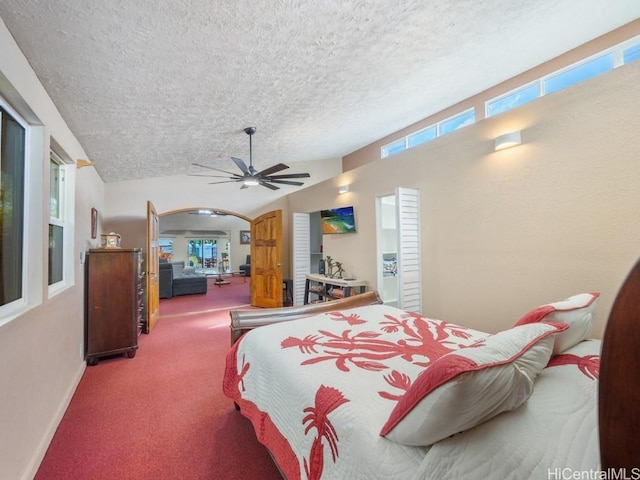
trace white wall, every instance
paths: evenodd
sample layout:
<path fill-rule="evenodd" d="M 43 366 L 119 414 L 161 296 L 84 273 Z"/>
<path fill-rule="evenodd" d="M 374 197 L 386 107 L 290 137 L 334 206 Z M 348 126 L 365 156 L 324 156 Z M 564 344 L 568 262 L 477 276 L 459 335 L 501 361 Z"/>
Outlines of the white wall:
<path fill-rule="evenodd" d="M 29 252 L 29 271 L 45 272 L 44 279 L 31 278 L 43 283 L 40 296 L 31 299 L 34 304 L 32 308 L 0 327 L 0 479 L 32 478 L 36 471 L 85 367 L 79 351 L 84 339 L 83 316 L 83 267 L 79 261 L 80 253 L 90 246 L 97 246 L 97 241 L 90 240 L 90 208 L 94 207 L 104 213 L 104 192 L 103 183 L 93 168 L 87 167 L 76 171 L 76 191 L 74 267 L 75 284 L 48 299 L 46 284 L 47 217 L 28 233 L 41 246 Z M 16 111 L 34 125 L 42 125 L 35 134 L 43 136 L 35 164 L 29 166 L 32 171 L 43 172 L 43 192 L 42 211 L 47 212 L 49 155 L 49 138 L 53 137 L 71 159 L 88 158 L 67 126 L 4 25 L 0 20 L 0 93 Z M 34 211 L 30 214 L 41 217 L 41 212 Z"/>
<path fill-rule="evenodd" d="M 397 155 L 373 162 L 288 196 L 290 211 L 309 212 L 331 207 L 355 205 L 357 234 L 324 236 L 324 253 L 343 262 L 347 272 L 370 282 L 371 287 L 376 288 L 375 225 L 375 199 L 399 186 L 420 189 L 422 225 L 423 308 L 426 315 L 492 332 L 509 327 L 530 308 L 584 291 L 601 291 L 595 335 L 600 336 L 619 285 L 640 254 L 640 135 L 636 132 L 640 121 L 640 61 L 463 129 Z M 494 137 L 521 128 L 524 145 L 494 153 Z M 338 185 L 351 183 L 350 193 L 338 195 Z"/>

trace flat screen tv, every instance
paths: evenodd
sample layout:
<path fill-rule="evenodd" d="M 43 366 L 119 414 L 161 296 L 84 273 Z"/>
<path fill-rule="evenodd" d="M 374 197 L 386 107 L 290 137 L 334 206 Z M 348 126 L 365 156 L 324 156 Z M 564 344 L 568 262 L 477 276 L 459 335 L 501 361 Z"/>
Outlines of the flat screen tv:
<path fill-rule="evenodd" d="M 343 207 L 324 210 L 321 210 L 321 214 L 322 234 L 337 234 L 356 233 L 354 211 L 353 205 L 347 207 Z"/>

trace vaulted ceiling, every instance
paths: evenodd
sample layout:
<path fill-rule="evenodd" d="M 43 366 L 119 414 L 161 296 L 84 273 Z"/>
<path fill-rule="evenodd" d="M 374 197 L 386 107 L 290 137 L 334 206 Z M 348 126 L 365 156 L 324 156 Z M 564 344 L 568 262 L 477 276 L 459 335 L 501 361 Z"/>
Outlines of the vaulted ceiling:
<path fill-rule="evenodd" d="M 377 1 L 369 0 L 240 0 L 159 2 L 152 0 L 1 0 L 0 16 L 105 182 L 194 172 L 194 162 L 235 171 L 231 155 L 249 161 L 248 140 L 242 128 L 257 126 L 253 142 L 254 162 L 258 170 L 279 162 L 292 163 L 341 157 L 351 152 L 639 17 L 640 3 L 636 0 L 463 0 L 432 2 L 421 0 Z"/>

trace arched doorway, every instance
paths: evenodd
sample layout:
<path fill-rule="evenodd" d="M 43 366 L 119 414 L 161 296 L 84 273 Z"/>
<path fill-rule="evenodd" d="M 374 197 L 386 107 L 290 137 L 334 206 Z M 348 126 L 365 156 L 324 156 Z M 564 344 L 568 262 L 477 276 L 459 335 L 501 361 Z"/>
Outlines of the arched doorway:
<path fill-rule="evenodd" d="M 250 244 L 245 242 L 250 226 L 250 219 L 243 215 L 222 209 L 215 208 L 193 207 L 165 212 L 159 215 L 159 244 L 161 251 L 161 256 L 167 257 L 172 261 L 184 261 L 185 265 L 193 267 L 196 271 L 207 273 L 215 271 L 236 271 L 240 265 L 245 264 L 247 257 L 250 253 Z"/>

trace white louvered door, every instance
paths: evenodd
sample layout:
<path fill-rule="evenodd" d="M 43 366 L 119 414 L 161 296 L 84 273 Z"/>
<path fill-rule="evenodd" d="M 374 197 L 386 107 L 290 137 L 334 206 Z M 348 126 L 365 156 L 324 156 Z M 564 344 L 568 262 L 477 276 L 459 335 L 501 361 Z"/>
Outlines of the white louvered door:
<path fill-rule="evenodd" d="M 420 237 L 419 190 L 399 187 L 395 191 L 396 199 L 398 234 L 398 307 L 404 310 L 422 312 L 421 287 L 421 272 Z"/>
<path fill-rule="evenodd" d="M 293 213 L 292 225 L 293 239 L 292 244 L 293 256 L 292 269 L 293 291 L 293 303 L 295 306 L 304 304 L 304 295 L 306 278 L 306 274 L 311 273 L 310 230 L 310 215 L 307 213 Z"/>

